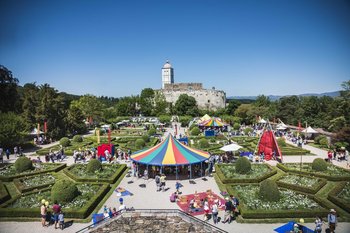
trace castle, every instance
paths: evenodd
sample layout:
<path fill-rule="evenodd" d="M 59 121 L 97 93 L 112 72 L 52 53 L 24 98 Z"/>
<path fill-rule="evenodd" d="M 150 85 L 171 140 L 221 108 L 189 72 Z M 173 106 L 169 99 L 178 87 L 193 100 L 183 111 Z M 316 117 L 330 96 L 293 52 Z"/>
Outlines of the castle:
<path fill-rule="evenodd" d="M 209 89 L 203 89 L 202 83 L 174 83 L 174 69 L 171 65 L 169 61 L 166 62 L 162 68 L 162 89 L 158 90 L 164 94 L 166 101 L 170 103 L 175 104 L 177 100 L 181 94 L 186 94 L 195 98 L 197 102 L 198 107 L 201 109 L 212 110 L 216 110 L 221 108 L 225 108 L 226 98 L 226 92 L 219 90 L 215 90 L 215 88 Z"/>

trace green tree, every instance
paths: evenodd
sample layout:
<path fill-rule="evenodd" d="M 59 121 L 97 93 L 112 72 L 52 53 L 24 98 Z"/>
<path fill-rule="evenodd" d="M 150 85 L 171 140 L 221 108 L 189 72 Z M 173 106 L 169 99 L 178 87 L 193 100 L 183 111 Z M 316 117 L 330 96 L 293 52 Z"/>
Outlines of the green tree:
<path fill-rule="evenodd" d="M 24 120 L 25 126 L 25 130 L 27 131 L 31 131 L 36 125 L 36 109 L 38 105 L 38 95 L 39 89 L 36 85 L 35 83 L 28 83 L 24 85 L 22 95 L 23 100 L 22 101 L 22 111 L 23 109 L 22 115 Z"/>
<path fill-rule="evenodd" d="M 17 91 L 18 79 L 13 77 L 12 72 L 9 70 L 4 66 L 0 65 L 0 100 L 1 98 L 0 105 L 0 112 L 20 112 L 20 109 L 18 105 L 19 103 L 19 95 Z"/>
<path fill-rule="evenodd" d="M 120 116 L 134 116 L 138 114 L 137 107 L 138 97 L 136 96 L 132 96 L 130 97 L 126 97 L 120 98 L 119 102 L 116 105 L 116 111 L 119 117 Z"/>
<path fill-rule="evenodd" d="M 233 115 L 236 110 L 241 104 L 238 100 L 232 99 L 231 101 L 230 99 L 225 109 L 225 113 L 229 115 Z"/>
<path fill-rule="evenodd" d="M 163 115 L 167 114 L 168 103 L 166 101 L 164 94 L 161 92 L 155 92 L 154 99 L 154 107 L 152 113 L 152 115 L 157 116 Z"/>
<path fill-rule="evenodd" d="M 253 106 L 250 104 L 242 104 L 236 109 L 235 113 L 235 117 L 236 116 L 242 119 L 242 123 L 243 121 L 245 124 L 249 124 L 253 122 L 253 120 L 255 117 L 252 113 Z"/>
<path fill-rule="evenodd" d="M 7 147 L 19 144 L 23 138 L 22 129 L 23 131 L 24 125 L 22 119 L 20 116 L 12 112 L 9 112 L 5 113 L 0 113 L 0 145 L 6 147 Z"/>
<path fill-rule="evenodd" d="M 140 112 L 145 116 L 151 116 L 154 105 L 154 99 L 155 93 L 153 89 L 149 88 L 146 88 L 141 91 L 140 100 Z"/>
<path fill-rule="evenodd" d="M 67 112 L 66 119 L 66 128 L 68 133 L 70 134 L 74 134 L 76 133 L 81 134 L 86 132 L 87 128 L 85 123 L 84 122 L 85 117 L 84 116 L 81 110 L 75 105 L 71 105 Z"/>
<path fill-rule="evenodd" d="M 92 117 L 93 120 L 98 122 L 100 121 L 102 117 L 102 113 L 105 107 L 103 104 L 96 96 L 87 94 L 83 96 L 78 100 L 73 101 L 70 103 L 80 109 L 83 114 L 84 118 L 88 118 Z"/>
<path fill-rule="evenodd" d="M 186 94 L 181 94 L 175 104 L 175 111 L 177 115 L 182 115 L 180 116 L 186 115 L 197 116 L 199 112 L 198 108 L 197 103 L 194 97 L 190 96 L 189 96 Z"/>

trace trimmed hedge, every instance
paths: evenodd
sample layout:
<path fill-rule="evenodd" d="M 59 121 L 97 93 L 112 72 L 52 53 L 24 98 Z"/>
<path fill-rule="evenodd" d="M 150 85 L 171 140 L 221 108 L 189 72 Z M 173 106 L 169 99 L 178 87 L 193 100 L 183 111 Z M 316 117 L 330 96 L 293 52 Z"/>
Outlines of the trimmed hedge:
<path fill-rule="evenodd" d="M 310 172 L 303 170 L 300 171 L 299 169 L 293 169 L 286 166 L 283 164 L 279 163 L 278 162 L 277 167 L 286 172 L 294 173 L 297 174 L 301 174 L 305 175 L 314 176 L 327 179 L 327 180 L 334 181 L 350 181 L 350 172 L 347 170 L 340 167 L 337 168 L 344 170 L 344 173 L 349 175 L 345 176 L 343 176 L 329 175 L 318 172 Z M 335 165 L 331 165 L 329 166 L 333 166 Z"/>
<path fill-rule="evenodd" d="M 54 163 L 58 166 L 51 169 L 44 170 L 40 170 L 36 172 L 29 173 L 25 173 L 11 176 L 1 176 L 0 174 L 0 180 L 7 181 L 5 182 L 12 181 L 14 179 L 23 177 L 27 176 L 31 176 L 43 173 L 53 172 L 57 172 L 66 167 L 67 164 L 65 163 Z"/>
<path fill-rule="evenodd" d="M 223 184 L 242 183 L 258 183 L 276 174 L 277 172 L 276 168 L 273 167 L 267 164 L 262 164 L 258 166 L 267 166 L 270 170 L 270 172 L 268 172 L 261 176 L 256 178 L 241 178 L 243 179 L 235 178 L 226 178 L 224 174 L 222 172 L 220 168 L 222 166 L 232 166 L 232 164 L 215 164 L 215 171 L 219 178 Z"/>
<path fill-rule="evenodd" d="M 313 170 L 323 172 L 321 171 L 326 171 L 327 169 L 328 164 L 327 163 L 324 159 L 320 158 L 317 158 L 313 160 L 312 164 L 312 168 Z"/>
<path fill-rule="evenodd" d="M 88 163 L 87 168 L 87 172 L 90 173 L 94 173 L 94 172 L 102 169 L 102 165 L 100 161 L 97 159 L 91 159 Z"/>
<path fill-rule="evenodd" d="M 62 145 L 64 147 L 68 147 L 70 145 L 70 141 L 69 138 L 65 137 L 64 137 L 62 138 L 61 138 L 59 142 L 61 146 Z"/>
<path fill-rule="evenodd" d="M 8 192 L 6 188 L 6 187 L 0 179 L 0 204 L 10 199 L 11 197 Z"/>
<path fill-rule="evenodd" d="M 338 183 L 328 195 L 328 199 L 335 204 L 350 213 L 350 203 L 345 201 L 342 199 L 338 197 L 338 195 L 343 189 L 347 183 L 348 182 L 342 182 Z"/>
<path fill-rule="evenodd" d="M 21 157 L 17 159 L 14 164 L 15 168 L 18 173 L 24 172 L 29 170 L 33 170 L 34 169 L 33 164 L 33 163 L 29 158 L 25 157 Z"/>
<path fill-rule="evenodd" d="M 318 178 L 310 176 L 302 175 L 299 176 L 303 176 L 317 179 L 318 181 L 315 185 L 310 188 L 311 187 L 306 187 L 304 186 L 291 184 L 280 181 L 283 177 L 282 176 L 275 182 L 279 185 L 278 186 L 296 191 L 302 192 L 305 193 L 314 194 L 318 192 L 323 186 L 327 184 L 327 180 L 323 178 Z"/>
<path fill-rule="evenodd" d="M 51 200 L 54 202 L 62 203 L 62 204 L 70 202 L 76 197 L 79 195 L 79 192 L 77 187 L 75 183 L 67 179 L 67 180 L 62 179 L 62 180 L 57 181 L 54 185 L 51 190 Z"/>
<path fill-rule="evenodd" d="M 25 178 L 14 179 L 13 182 L 16 187 L 17 188 L 19 192 L 24 193 L 29 192 L 34 190 L 38 190 L 55 184 L 55 181 L 48 183 L 40 185 L 34 186 L 32 186 L 28 187 L 23 185 L 23 181 L 27 178 L 23 177 Z"/>
<path fill-rule="evenodd" d="M 238 159 L 235 164 L 235 169 L 237 173 L 242 174 L 246 174 L 252 170 L 251 167 L 251 162 L 245 157 L 242 157 L 238 158 Z"/>
<path fill-rule="evenodd" d="M 257 219 L 280 218 L 313 218 L 316 216 L 326 217 L 329 211 L 328 210 L 328 206 L 325 205 L 321 200 L 316 197 L 312 195 L 307 195 L 306 193 L 307 196 L 317 202 L 322 208 L 323 209 L 315 210 L 306 209 L 304 210 L 249 210 L 245 208 L 245 205 L 243 201 L 240 202 L 240 207 L 239 205 L 240 212 L 242 217 L 248 219 Z M 242 199 L 233 189 L 231 186 L 226 186 L 229 194 L 238 197 L 238 199 Z"/>
<path fill-rule="evenodd" d="M 118 178 L 122 175 L 124 171 L 127 167 L 125 164 L 122 164 L 118 165 L 118 168 L 113 175 L 109 178 L 83 178 L 79 177 L 69 171 L 75 166 L 78 166 L 78 164 L 73 164 L 75 165 L 70 166 L 63 170 L 64 173 L 69 177 L 78 182 L 91 182 L 108 183 L 112 184 L 116 182 Z M 109 164 L 105 164 L 102 166 L 113 166 L 115 165 Z"/>
<path fill-rule="evenodd" d="M 267 180 L 262 181 L 259 186 L 260 186 L 259 193 L 260 198 L 267 201 L 274 201 L 274 202 L 279 200 L 281 196 L 277 185 L 275 181 L 270 179 L 265 179 Z"/>
<path fill-rule="evenodd" d="M 110 187 L 108 184 L 104 184 L 104 185 L 98 184 L 101 185 L 101 187 L 94 197 L 94 198 L 90 199 L 85 206 L 79 209 L 63 209 L 66 218 L 72 218 L 83 219 L 89 216 L 94 209 L 104 197 L 107 193 L 109 191 Z M 38 213 L 40 213 L 40 208 L 8 208 L 4 207 L 6 208 L 0 208 L 0 217 L 29 217 L 38 218 Z M 48 190 L 50 189 L 48 188 L 37 191 L 27 193 L 24 195 L 28 195 L 30 194 Z M 17 196 L 16 198 L 12 199 L 5 204 L 8 205 L 12 203 L 21 196 Z M 99 183 L 90 183 L 93 184 L 97 184 Z"/>

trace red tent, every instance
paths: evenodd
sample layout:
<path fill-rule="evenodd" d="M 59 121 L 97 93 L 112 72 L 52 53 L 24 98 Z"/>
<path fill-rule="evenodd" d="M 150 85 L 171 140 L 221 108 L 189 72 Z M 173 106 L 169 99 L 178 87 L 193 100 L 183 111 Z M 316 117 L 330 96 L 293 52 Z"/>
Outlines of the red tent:
<path fill-rule="evenodd" d="M 282 162 L 282 154 L 278 146 L 276 139 L 272 130 L 265 130 L 262 135 L 259 142 L 258 149 L 258 154 L 262 154 L 260 153 L 263 152 L 265 156 L 265 160 L 271 160 L 273 156 L 273 152 L 275 152 L 276 160 L 277 158 L 280 159 Z"/>

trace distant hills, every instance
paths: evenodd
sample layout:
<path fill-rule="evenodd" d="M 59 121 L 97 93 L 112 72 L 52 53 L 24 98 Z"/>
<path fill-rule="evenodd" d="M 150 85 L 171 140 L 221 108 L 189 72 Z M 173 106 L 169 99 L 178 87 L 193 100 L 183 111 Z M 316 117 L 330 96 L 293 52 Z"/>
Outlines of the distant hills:
<path fill-rule="evenodd" d="M 325 96 L 336 97 L 340 95 L 340 91 L 335 91 L 333 92 L 327 92 L 318 94 L 314 93 L 308 93 L 297 95 L 295 96 L 313 96 L 320 97 Z M 228 99 L 247 100 L 256 100 L 258 96 L 231 96 L 229 97 L 226 98 Z M 273 95 L 267 95 L 268 98 L 272 101 L 278 100 L 279 99 L 285 96 Z M 285 95 L 288 96 L 293 96 L 291 95 Z"/>

